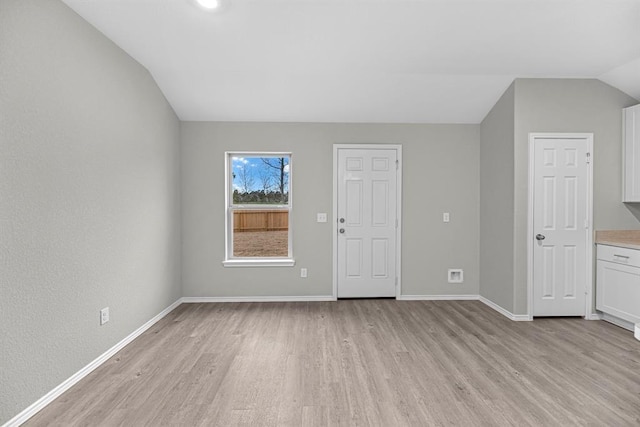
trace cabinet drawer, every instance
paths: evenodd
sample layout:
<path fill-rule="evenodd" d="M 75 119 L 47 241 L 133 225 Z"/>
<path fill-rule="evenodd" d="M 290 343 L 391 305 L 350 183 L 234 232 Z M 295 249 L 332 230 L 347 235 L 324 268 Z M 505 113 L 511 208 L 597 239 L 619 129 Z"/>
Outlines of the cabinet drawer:
<path fill-rule="evenodd" d="M 640 267 L 640 250 L 631 249 L 605 245 L 597 245 L 597 259 L 631 266 Z"/>

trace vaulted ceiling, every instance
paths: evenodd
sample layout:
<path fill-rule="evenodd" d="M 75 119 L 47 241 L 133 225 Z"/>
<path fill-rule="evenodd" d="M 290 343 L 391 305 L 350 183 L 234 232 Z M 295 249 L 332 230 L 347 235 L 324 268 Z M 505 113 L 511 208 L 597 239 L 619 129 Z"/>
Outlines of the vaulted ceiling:
<path fill-rule="evenodd" d="M 149 70 L 181 120 L 439 123 L 479 123 L 515 77 L 599 78 L 640 100 L 640 0 L 227 0 L 220 12 L 206 12 L 189 0 L 62 0 Z"/>

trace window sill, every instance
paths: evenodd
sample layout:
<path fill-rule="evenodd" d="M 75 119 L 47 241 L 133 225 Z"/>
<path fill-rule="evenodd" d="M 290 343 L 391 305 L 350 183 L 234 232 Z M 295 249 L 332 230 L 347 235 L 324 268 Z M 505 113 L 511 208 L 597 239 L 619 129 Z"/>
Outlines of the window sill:
<path fill-rule="evenodd" d="M 222 262 L 224 267 L 293 267 L 295 264 L 295 260 L 290 258 L 268 259 L 265 258 L 261 259 L 250 260 L 246 259 L 240 259 L 226 260 Z"/>

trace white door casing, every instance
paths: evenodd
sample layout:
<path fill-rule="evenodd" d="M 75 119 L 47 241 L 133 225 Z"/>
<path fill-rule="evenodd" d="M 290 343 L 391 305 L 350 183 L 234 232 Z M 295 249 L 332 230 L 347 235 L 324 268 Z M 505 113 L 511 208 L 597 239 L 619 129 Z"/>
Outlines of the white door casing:
<path fill-rule="evenodd" d="M 339 298 L 396 297 L 399 272 L 399 162 L 400 158 L 398 146 L 344 145 L 336 145 L 334 151 L 334 167 L 335 237 L 334 241 L 335 285 L 334 291 Z"/>
<path fill-rule="evenodd" d="M 592 274 L 591 201 L 591 172 L 592 134 L 531 134 L 530 139 L 532 160 L 530 164 L 530 226 L 529 230 L 530 264 L 529 314 L 533 316 L 588 316 L 592 310 L 588 308 L 590 302 Z"/>

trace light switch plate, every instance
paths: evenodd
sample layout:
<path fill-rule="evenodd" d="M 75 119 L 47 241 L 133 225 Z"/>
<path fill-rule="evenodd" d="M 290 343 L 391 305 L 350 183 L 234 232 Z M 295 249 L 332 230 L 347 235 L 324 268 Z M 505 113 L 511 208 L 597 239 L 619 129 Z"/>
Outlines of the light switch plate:
<path fill-rule="evenodd" d="M 320 223 L 326 223 L 327 221 L 327 213 L 317 213 L 317 222 Z"/>
<path fill-rule="evenodd" d="M 106 307 L 100 310 L 100 325 L 104 325 L 105 323 L 109 322 L 110 318 L 109 311 L 109 307 Z"/>

